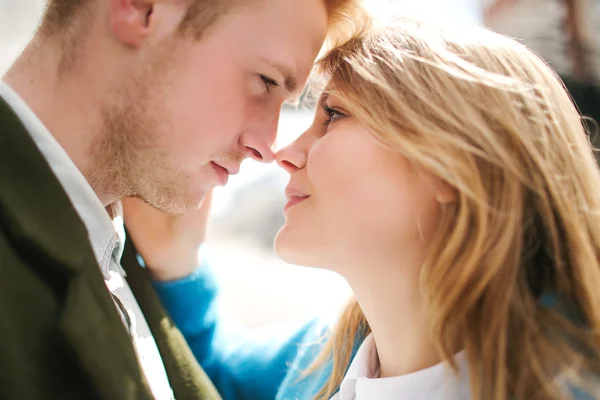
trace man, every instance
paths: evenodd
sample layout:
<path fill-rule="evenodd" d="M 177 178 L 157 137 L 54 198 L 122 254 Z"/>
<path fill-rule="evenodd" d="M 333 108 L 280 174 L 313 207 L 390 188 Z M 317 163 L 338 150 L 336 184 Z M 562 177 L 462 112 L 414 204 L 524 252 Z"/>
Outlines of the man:
<path fill-rule="evenodd" d="M 138 265 L 134 249 L 125 246 L 119 199 L 136 196 L 163 212 L 180 213 L 197 210 L 207 192 L 215 185 L 225 184 L 245 157 L 270 162 L 281 103 L 300 92 L 332 23 L 352 10 L 352 1 L 298 0 L 50 0 L 39 30 L 0 83 L 0 356 L 0 398 L 202 399 L 215 399 L 219 396 L 158 301 L 147 272 Z M 161 278 L 177 278 L 177 271 L 172 271 Z M 182 266 L 192 260 L 173 260 Z"/>

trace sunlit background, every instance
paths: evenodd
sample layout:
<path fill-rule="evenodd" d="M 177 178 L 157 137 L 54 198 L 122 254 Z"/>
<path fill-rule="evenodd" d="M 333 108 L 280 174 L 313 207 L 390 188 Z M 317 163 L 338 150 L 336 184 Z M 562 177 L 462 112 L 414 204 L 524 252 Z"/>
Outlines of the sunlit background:
<path fill-rule="evenodd" d="M 268 323 L 300 318 L 308 318 L 338 308 L 348 297 L 350 292 L 344 281 L 338 276 L 329 272 L 289 265 L 277 259 L 272 250 L 273 237 L 283 222 L 282 209 L 285 202 L 283 191 L 288 177 L 274 165 L 264 165 L 251 161 L 245 161 L 238 176 L 232 177 L 227 187 L 216 189 L 209 244 L 213 264 L 222 284 L 222 304 L 231 317 L 252 327 Z M 32 36 L 45 5 L 45 0 L 0 0 L 0 76 L 4 73 Z M 480 8 L 477 0 L 432 0 L 379 2 L 375 0 L 367 0 L 375 11 L 386 14 L 397 13 L 447 22 L 459 23 L 480 21 Z M 280 122 L 278 144 L 285 145 L 294 139 L 310 124 L 311 111 L 284 109 Z"/>

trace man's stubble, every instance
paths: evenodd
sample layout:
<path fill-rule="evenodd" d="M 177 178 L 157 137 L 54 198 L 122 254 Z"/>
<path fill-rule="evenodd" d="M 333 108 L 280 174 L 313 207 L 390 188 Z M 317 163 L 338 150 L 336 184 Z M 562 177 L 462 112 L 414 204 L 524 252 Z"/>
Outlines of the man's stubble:
<path fill-rule="evenodd" d="M 117 200 L 127 197 L 138 197 L 160 210 L 170 213 L 177 214 L 195 209 L 201 204 L 190 196 L 189 191 L 191 177 L 176 167 L 177 155 L 172 152 L 170 145 L 172 134 L 172 127 L 165 106 L 172 80 L 178 75 L 174 61 L 174 46 L 165 44 L 163 49 L 157 51 L 146 64 L 137 71 L 115 80 L 106 93 L 101 112 L 101 125 L 88 150 L 90 168 L 86 175 L 92 187 L 98 193 L 104 193 L 110 198 Z"/>

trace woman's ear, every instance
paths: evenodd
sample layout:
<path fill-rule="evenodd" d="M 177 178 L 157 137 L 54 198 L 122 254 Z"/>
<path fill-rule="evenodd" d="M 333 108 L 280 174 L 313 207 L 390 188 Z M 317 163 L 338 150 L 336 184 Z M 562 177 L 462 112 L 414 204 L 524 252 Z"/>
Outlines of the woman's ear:
<path fill-rule="evenodd" d="M 456 203 L 458 194 L 457 191 L 454 187 L 444 180 L 431 172 L 424 169 L 420 169 L 421 176 L 428 182 L 433 192 L 435 198 L 438 203 L 443 204 L 447 204 Z"/>
<path fill-rule="evenodd" d="M 438 181 L 435 183 L 434 188 L 435 197 L 438 202 L 442 204 L 451 204 L 457 202 L 457 192 L 456 188 L 455 188 L 445 181 L 437 177 L 434 178 Z"/>

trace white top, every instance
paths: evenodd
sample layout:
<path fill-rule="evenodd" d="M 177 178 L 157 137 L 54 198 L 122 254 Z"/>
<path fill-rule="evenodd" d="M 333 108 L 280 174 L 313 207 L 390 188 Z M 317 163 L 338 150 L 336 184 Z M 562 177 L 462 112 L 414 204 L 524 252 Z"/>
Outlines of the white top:
<path fill-rule="evenodd" d="M 121 203 L 110 205 L 107 211 L 83 175 L 68 155 L 40 120 L 23 100 L 5 83 L 0 80 L 0 95 L 12 108 L 22 122 L 63 187 L 78 214 L 86 226 L 91 244 L 108 289 L 111 293 L 117 309 L 132 340 L 139 361 L 153 395 L 160 400 L 168 400 L 174 398 L 160 354 L 144 316 L 125 278 L 125 273 L 120 264 L 125 238 Z"/>
<path fill-rule="evenodd" d="M 380 378 L 380 365 L 374 338 L 371 333 L 364 341 L 359 348 L 341 385 L 340 390 L 331 400 L 426 400 L 467 400 L 471 399 L 469 384 L 467 362 L 463 352 L 455 356 L 459 369 L 459 375 L 455 376 L 450 368 L 442 363 L 423 370 L 401 376 L 386 378 Z"/>

